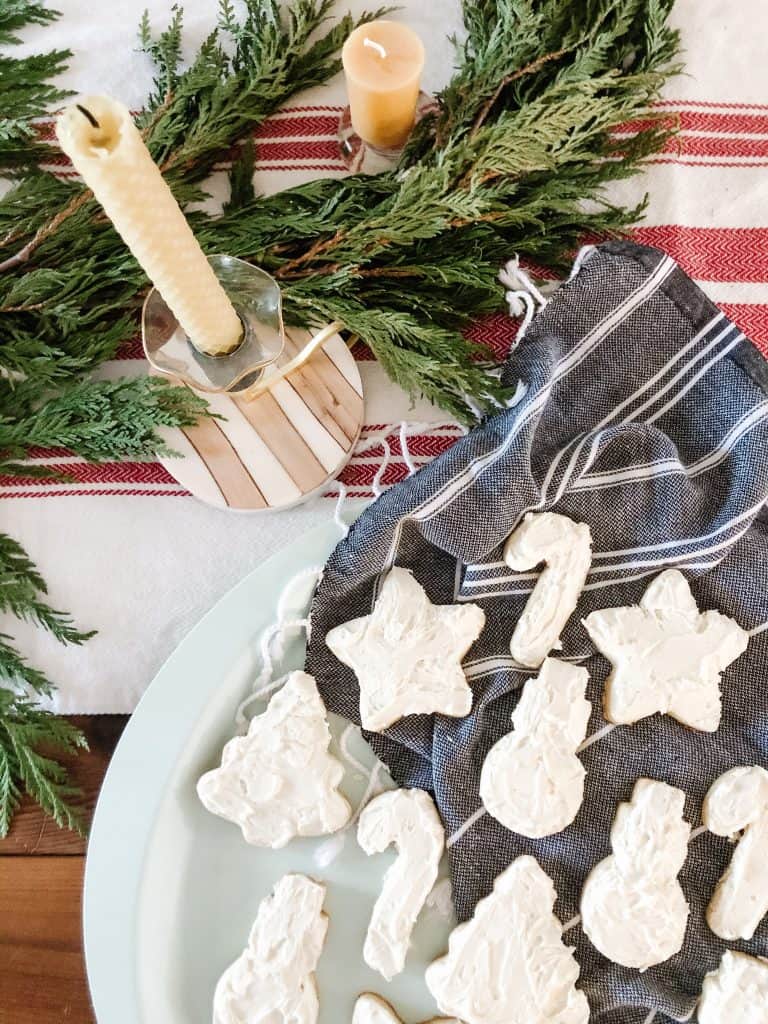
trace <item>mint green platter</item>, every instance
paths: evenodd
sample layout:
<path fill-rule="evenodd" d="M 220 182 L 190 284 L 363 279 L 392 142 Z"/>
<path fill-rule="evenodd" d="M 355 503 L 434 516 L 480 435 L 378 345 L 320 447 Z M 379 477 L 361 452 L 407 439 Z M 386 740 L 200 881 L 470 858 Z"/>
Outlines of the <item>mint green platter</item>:
<path fill-rule="evenodd" d="M 246 845 L 237 827 L 207 813 L 194 792 L 198 776 L 218 763 L 223 744 L 233 734 L 235 709 L 250 690 L 260 666 L 259 641 L 263 629 L 275 620 L 277 603 L 284 586 L 299 570 L 323 563 L 339 538 L 337 528 L 332 524 L 313 531 L 263 564 L 230 592 L 194 628 L 158 673 L 128 724 L 107 772 L 94 818 L 86 866 L 84 902 L 84 938 L 89 984 L 98 1024 L 209 1024 L 212 1018 L 212 997 L 218 977 L 243 949 L 260 901 L 285 872 L 303 872 L 327 884 L 325 910 L 331 920 L 317 974 L 321 1024 L 349 1023 L 357 994 L 370 990 L 389 1000 L 407 1024 L 433 1016 L 437 1009 L 423 982 L 424 967 L 445 949 L 452 921 L 441 907 L 426 907 L 420 915 L 405 972 L 389 983 L 364 965 L 361 952 L 369 916 L 394 850 L 368 859 L 356 842 L 354 827 L 337 839 L 296 840 L 280 851 L 262 850 Z M 355 808 L 367 786 L 367 775 L 347 764 L 342 790 Z M 287 644 L 280 671 L 303 666 L 303 641 L 296 637 Z M 376 759 L 357 731 L 348 746 L 368 773 Z M 335 751 L 347 723 L 331 715 Z M 252 705 L 250 713 L 260 713 L 266 702 Z"/>

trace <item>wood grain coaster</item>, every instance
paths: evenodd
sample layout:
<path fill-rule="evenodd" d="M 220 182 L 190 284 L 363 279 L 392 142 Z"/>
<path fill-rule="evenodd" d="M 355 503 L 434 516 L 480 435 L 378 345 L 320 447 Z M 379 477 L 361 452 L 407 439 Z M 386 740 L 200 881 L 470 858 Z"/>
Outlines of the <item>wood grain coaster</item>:
<path fill-rule="evenodd" d="M 342 338 L 336 334 L 310 356 L 306 362 L 252 401 L 221 395 L 206 396 L 212 411 L 222 419 L 204 418 L 192 427 L 164 432 L 166 441 L 181 457 L 160 459 L 168 472 L 196 497 L 215 507 L 242 511 L 277 510 L 299 504 L 335 478 L 350 458 L 362 427 L 364 409 L 361 378 L 354 359 Z M 286 361 L 296 354 L 308 336 L 304 331 L 289 331 L 283 356 Z"/>

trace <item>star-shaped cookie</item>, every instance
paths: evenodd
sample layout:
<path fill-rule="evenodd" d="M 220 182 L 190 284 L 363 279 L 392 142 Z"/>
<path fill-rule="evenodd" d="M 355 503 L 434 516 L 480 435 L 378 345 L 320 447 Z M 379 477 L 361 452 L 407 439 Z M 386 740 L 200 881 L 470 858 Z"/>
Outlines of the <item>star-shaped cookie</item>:
<path fill-rule="evenodd" d="M 461 661 L 484 627 L 486 615 L 474 604 L 432 605 L 424 590 L 408 571 L 402 568 L 393 568 L 386 577 L 371 614 L 335 627 L 325 637 L 331 651 L 356 673 L 360 687 L 360 712 L 362 727 L 372 731 L 381 731 L 406 715 L 437 713 L 461 718 L 471 712 L 472 694 L 461 666 Z"/>
<path fill-rule="evenodd" d="M 668 714 L 693 729 L 712 732 L 719 727 L 721 715 L 720 673 L 746 650 L 750 635 L 734 620 L 716 611 L 700 613 L 685 577 L 677 570 L 667 570 L 654 579 L 637 606 L 621 607 L 593 612 L 583 622 L 596 647 L 613 663 L 613 671 L 606 682 L 604 708 L 606 719 L 617 724 L 629 724 L 656 713 Z"/>

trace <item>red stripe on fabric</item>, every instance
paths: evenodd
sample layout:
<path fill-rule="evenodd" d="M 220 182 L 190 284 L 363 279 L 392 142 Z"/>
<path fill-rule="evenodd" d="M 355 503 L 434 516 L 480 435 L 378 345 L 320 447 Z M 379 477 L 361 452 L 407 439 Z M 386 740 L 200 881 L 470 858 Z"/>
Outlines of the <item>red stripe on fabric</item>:
<path fill-rule="evenodd" d="M 63 447 L 53 447 L 49 448 L 39 447 L 33 447 L 28 450 L 25 457 L 30 460 L 37 459 L 53 459 L 57 458 L 70 457 L 74 455 L 72 451 Z"/>
<path fill-rule="evenodd" d="M 680 110 L 658 119 L 640 119 L 623 123 L 615 131 L 632 134 L 655 127 L 676 128 L 688 132 L 719 132 L 734 135 L 750 133 L 761 134 L 768 134 L 768 115 L 729 113 L 715 113 L 706 111 Z"/>
<path fill-rule="evenodd" d="M 537 279 L 549 281 L 559 280 L 559 274 L 551 268 L 543 266 L 521 255 L 520 260 L 520 266 L 528 272 L 532 276 Z"/>
<path fill-rule="evenodd" d="M 33 124 L 34 131 L 40 141 L 51 141 L 55 139 L 55 121 L 52 119 L 38 121 Z"/>
<path fill-rule="evenodd" d="M 369 347 L 362 341 L 359 340 L 352 346 L 351 351 L 355 359 L 360 362 L 375 361 L 375 356 Z"/>
<path fill-rule="evenodd" d="M 32 491 L 0 492 L 0 500 L 11 499 L 66 497 L 137 496 L 162 497 L 191 497 L 190 491 L 182 490 L 172 490 L 128 489 L 124 490 L 116 489 L 90 489 L 78 491 L 68 490 L 56 491 L 52 490 Z"/>
<path fill-rule="evenodd" d="M 374 497 L 373 490 L 369 488 L 364 490 L 355 490 L 347 489 L 345 497 L 354 499 L 356 498 L 369 499 Z M 339 491 L 330 491 L 332 492 L 327 492 L 322 495 L 323 498 L 338 500 L 339 495 Z"/>
<path fill-rule="evenodd" d="M 739 328 L 759 348 L 762 353 L 768 356 L 768 304 L 746 304 L 720 303 L 720 307 L 723 311 Z"/>
<path fill-rule="evenodd" d="M 661 108 L 669 107 L 686 106 L 708 108 L 716 108 L 738 110 L 768 110 L 768 104 L 757 103 L 727 102 L 705 101 L 700 100 L 684 99 L 674 100 L 672 99 L 658 100 L 654 105 Z"/>
<path fill-rule="evenodd" d="M 141 337 L 136 337 L 122 343 L 119 349 L 113 357 L 114 360 L 135 360 L 140 359 L 145 359 Z"/>
<path fill-rule="evenodd" d="M 65 474 L 70 478 L 66 483 L 108 483 L 159 484 L 176 483 L 175 479 L 160 462 L 109 462 L 95 464 L 79 462 L 75 463 L 53 463 L 48 468 L 53 472 Z M 61 487 L 63 481 L 15 475 L 0 474 L 0 487 L 31 487 L 40 488 Z"/>
<path fill-rule="evenodd" d="M 412 457 L 434 457 L 449 449 L 458 440 L 460 435 L 447 436 L 421 435 L 407 435 L 407 446 L 409 453 Z M 383 448 L 380 444 L 373 445 L 360 452 L 353 453 L 352 461 L 373 460 L 379 459 Z M 402 457 L 402 450 L 398 434 L 392 434 L 386 438 L 392 457 Z"/>
<path fill-rule="evenodd" d="M 660 248 L 677 261 L 690 276 L 706 280 L 737 282 L 768 282 L 768 228 L 701 228 L 676 225 L 641 226 L 631 233 L 639 243 Z"/>
<path fill-rule="evenodd" d="M 257 164 L 266 161 L 290 161 L 335 160 L 341 162 L 338 143 L 335 138 L 326 140 L 298 140 L 286 142 L 258 142 L 256 154 Z"/>
<path fill-rule="evenodd" d="M 506 358 L 515 340 L 518 327 L 520 321 L 513 319 L 508 315 L 501 313 L 485 317 L 473 323 L 465 332 L 465 337 L 474 342 L 484 345 L 492 351 L 494 358 L 500 361 Z"/>
<path fill-rule="evenodd" d="M 649 158 L 645 160 L 645 164 L 659 164 L 681 166 L 693 168 L 708 167 L 731 168 L 738 169 L 765 166 L 768 161 L 761 159 L 706 160 L 698 159 L 687 159 L 683 156 L 673 157 Z"/>
<path fill-rule="evenodd" d="M 273 164 L 260 161 L 256 169 L 263 172 L 297 172 L 310 171 L 337 172 L 347 171 L 346 166 L 340 161 L 334 164 L 308 164 L 296 162 L 296 163 Z"/>
<path fill-rule="evenodd" d="M 330 105 L 302 105 L 304 106 L 287 107 L 281 108 L 283 113 L 304 112 L 320 111 L 321 112 L 332 112 L 338 115 L 340 115 L 344 108 L 343 106 Z"/>
<path fill-rule="evenodd" d="M 696 135 L 680 135 L 668 140 L 662 152 L 667 153 L 673 153 L 679 156 L 729 157 L 752 158 L 759 157 L 768 158 L 768 137 L 764 139 L 747 139 L 739 137 L 719 137 Z"/>
<path fill-rule="evenodd" d="M 50 155 L 46 155 L 44 162 L 46 166 L 66 168 L 72 168 L 71 162 L 67 156 L 52 145 L 50 148 Z"/>
<path fill-rule="evenodd" d="M 391 435 L 394 436 L 398 432 L 391 427 L 391 424 L 386 423 L 380 424 L 364 424 L 362 428 L 362 436 L 380 432 L 386 428 L 391 428 Z M 453 430 L 460 433 L 463 430 L 457 424 L 449 422 L 444 423 L 436 423 L 430 425 L 434 430 Z"/>
<path fill-rule="evenodd" d="M 379 464 L 348 464 L 342 471 L 338 478 L 344 485 L 359 486 L 372 483 L 379 469 Z M 384 484 L 393 484 L 406 478 L 410 474 L 407 465 L 403 462 L 396 462 L 388 465 L 380 482 Z"/>
<path fill-rule="evenodd" d="M 339 116 L 316 116 L 312 117 L 271 117 L 264 121 L 257 129 L 255 133 L 255 139 L 271 139 L 291 137 L 331 136 L 335 139 L 339 123 Z"/>

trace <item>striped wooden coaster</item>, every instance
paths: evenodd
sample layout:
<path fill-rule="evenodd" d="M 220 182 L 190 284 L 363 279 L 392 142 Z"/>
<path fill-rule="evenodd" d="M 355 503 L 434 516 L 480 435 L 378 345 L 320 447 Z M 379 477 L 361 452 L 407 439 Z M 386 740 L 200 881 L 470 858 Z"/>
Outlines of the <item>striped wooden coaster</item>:
<path fill-rule="evenodd" d="M 340 335 L 334 335 L 311 355 L 307 361 L 252 401 L 221 395 L 206 395 L 211 410 L 224 419 L 203 418 L 191 428 L 169 430 L 164 434 L 169 446 L 182 457 L 160 459 L 168 472 L 195 496 L 214 507 L 245 511 L 276 510 L 290 507 L 307 499 L 335 478 L 350 458 L 363 423 L 362 385 L 356 362 Z M 286 360 L 296 354 L 308 336 L 303 331 L 289 331 L 284 356 Z"/>

